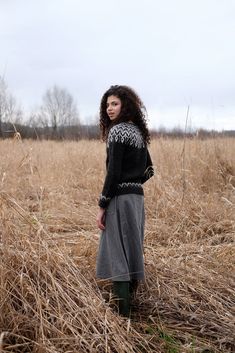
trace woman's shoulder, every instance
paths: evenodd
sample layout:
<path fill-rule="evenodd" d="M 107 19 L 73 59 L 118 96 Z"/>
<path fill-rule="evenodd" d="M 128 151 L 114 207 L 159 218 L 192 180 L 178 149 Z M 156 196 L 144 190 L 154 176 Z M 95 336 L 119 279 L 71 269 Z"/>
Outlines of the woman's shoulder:
<path fill-rule="evenodd" d="M 114 142 L 124 143 L 135 147 L 144 147 L 144 143 L 142 135 L 137 125 L 127 122 L 122 122 L 115 125 L 110 129 L 108 137 L 108 144 Z"/>

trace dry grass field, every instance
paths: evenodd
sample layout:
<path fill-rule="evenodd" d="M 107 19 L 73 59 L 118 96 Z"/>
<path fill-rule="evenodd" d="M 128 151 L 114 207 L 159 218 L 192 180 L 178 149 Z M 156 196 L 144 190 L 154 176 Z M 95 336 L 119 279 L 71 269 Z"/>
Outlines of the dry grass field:
<path fill-rule="evenodd" d="M 152 141 L 151 152 L 157 175 L 145 184 L 146 223 L 145 250 L 146 281 L 139 287 L 138 296 L 134 303 L 131 321 L 119 317 L 113 309 L 109 283 L 95 280 L 95 264 L 99 233 L 96 227 L 97 201 L 104 177 L 105 145 L 97 141 L 62 142 L 42 141 L 18 141 L 8 140 L 0 141 L 1 160 L 0 167 L 0 270 L 0 352 L 75 353 L 91 352 L 128 353 L 134 352 L 197 353 L 235 352 L 235 139 L 218 138 L 209 140 L 188 139 L 184 140 L 161 139 Z"/>

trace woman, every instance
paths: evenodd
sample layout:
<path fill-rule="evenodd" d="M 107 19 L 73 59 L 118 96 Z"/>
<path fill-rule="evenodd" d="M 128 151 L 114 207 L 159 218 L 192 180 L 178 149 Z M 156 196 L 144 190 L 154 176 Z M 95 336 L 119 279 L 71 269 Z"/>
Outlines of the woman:
<path fill-rule="evenodd" d="M 153 175 L 153 165 L 147 147 L 150 142 L 150 136 L 147 126 L 144 105 L 136 93 L 130 87 L 114 85 L 109 88 L 102 98 L 100 106 L 100 127 L 103 140 L 107 142 L 106 176 L 99 202 L 99 209 L 97 217 L 97 225 L 102 231 L 97 259 L 97 278 L 111 279 L 113 283 L 114 294 L 119 300 L 119 313 L 124 316 L 130 316 L 130 297 L 137 286 L 139 280 L 144 280 L 143 242 L 144 238 L 144 200 L 142 184 Z"/>

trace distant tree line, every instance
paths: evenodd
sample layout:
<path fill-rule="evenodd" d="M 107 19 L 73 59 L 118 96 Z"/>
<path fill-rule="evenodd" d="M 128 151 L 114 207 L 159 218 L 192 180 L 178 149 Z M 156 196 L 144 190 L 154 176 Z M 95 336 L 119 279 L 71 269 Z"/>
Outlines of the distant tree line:
<path fill-rule="evenodd" d="M 100 136 L 98 122 L 83 125 L 81 123 L 76 103 L 70 93 L 65 88 L 61 88 L 56 85 L 46 91 L 42 98 L 42 104 L 36 111 L 31 112 L 30 116 L 26 119 L 22 110 L 11 93 L 9 91 L 4 78 L 0 76 L 0 138 L 11 138 L 17 133 L 21 138 L 40 139 L 54 139 L 58 140 L 71 139 L 75 140 L 84 139 L 98 139 Z M 235 130 L 219 132 L 217 131 L 209 131 L 205 129 L 201 129 L 194 131 L 185 131 L 180 128 L 174 128 L 169 130 L 161 126 L 159 129 L 153 129 L 151 132 L 152 137 L 184 138 L 185 136 L 203 138 L 222 136 L 235 136 Z"/>
<path fill-rule="evenodd" d="M 158 128 L 160 129 L 153 129 L 151 132 L 151 136 L 157 138 L 162 137 L 177 138 L 181 139 L 185 137 L 186 136 L 189 138 L 193 138 L 204 139 L 218 137 L 235 137 L 235 130 L 226 130 L 220 131 L 203 129 L 203 128 L 192 130 L 194 131 L 189 131 L 179 128 L 181 127 L 176 127 L 172 129 L 167 129 L 163 127 Z"/>
<path fill-rule="evenodd" d="M 1 138 L 10 138 L 14 137 L 17 132 L 19 133 L 22 139 L 40 139 L 66 140 L 95 139 L 99 139 L 99 129 L 98 125 L 79 125 L 63 126 L 59 126 L 56 131 L 51 126 L 45 127 L 34 127 L 24 124 L 13 124 L 9 122 L 4 122 L 0 125 L 2 125 L 2 129 Z"/>

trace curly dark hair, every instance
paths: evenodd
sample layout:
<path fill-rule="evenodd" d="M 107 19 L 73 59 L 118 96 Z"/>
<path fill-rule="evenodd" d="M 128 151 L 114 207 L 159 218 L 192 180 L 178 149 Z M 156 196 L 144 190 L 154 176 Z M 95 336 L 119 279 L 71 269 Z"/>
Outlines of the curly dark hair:
<path fill-rule="evenodd" d="M 145 107 L 143 103 L 135 91 L 131 88 L 127 86 L 121 85 L 113 85 L 105 92 L 101 100 L 100 107 L 100 127 L 102 139 L 105 141 L 107 140 L 108 133 L 111 127 L 121 122 L 131 121 L 136 124 L 139 128 L 142 134 L 144 140 L 146 144 L 150 144 L 150 134 L 147 125 L 147 112 Z M 107 113 L 107 98 L 113 95 L 117 97 L 121 100 L 121 111 L 118 117 L 115 121 L 111 121 Z"/>

